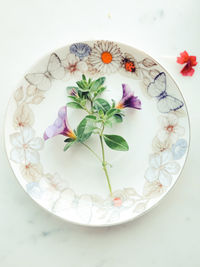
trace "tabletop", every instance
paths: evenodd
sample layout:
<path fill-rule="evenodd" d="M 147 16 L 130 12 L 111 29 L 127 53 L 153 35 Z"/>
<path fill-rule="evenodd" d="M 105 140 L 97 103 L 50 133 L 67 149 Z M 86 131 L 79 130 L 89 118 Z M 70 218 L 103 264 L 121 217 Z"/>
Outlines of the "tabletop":
<path fill-rule="evenodd" d="M 200 214 L 198 210 L 200 200 L 199 155 L 200 144 L 198 138 L 200 134 L 199 121 L 199 104 L 200 92 L 198 84 L 200 83 L 200 69 L 198 64 L 193 77 L 183 77 L 180 73 L 181 66 L 176 63 L 176 58 L 180 52 L 186 50 L 191 54 L 197 56 L 197 62 L 200 57 L 200 38 L 199 33 L 200 21 L 199 16 L 200 4 L 199 0 L 137 1 L 133 0 L 115 1 L 76 0 L 72 1 L 66 0 L 36 0 L 32 1 L 18 0 L 1 1 L 0 18 L 1 46 L 0 55 L 1 61 L 0 68 L 1 72 L 0 79 L 1 88 L 0 107 L 0 132 L 1 136 L 0 179 L 0 267 L 21 266 L 38 267 L 42 266 L 101 267 L 139 266 L 172 267 L 200 266 L 199 251 L 199 236 Z M 10 96 L 22 76 L 31 65 L 44 55 L 57 48 L 73 42 L 93 39 L 107 39 L 125 43 L 145 51 L 161 63 L 170 73 L 178 84 L 185 98 L 189 112 L 191 124 L 191 143 L 188 160 L 176 186 L 158 206 L 145 215 L 134 221 L 119 226 L 100 228 L 93 228 L 77 226 L 60 220 L 38 207 L 25 193 L 19 185 L 10 168 L 5 153 L 3 141 L 3 126 L 6 107 Z"/>

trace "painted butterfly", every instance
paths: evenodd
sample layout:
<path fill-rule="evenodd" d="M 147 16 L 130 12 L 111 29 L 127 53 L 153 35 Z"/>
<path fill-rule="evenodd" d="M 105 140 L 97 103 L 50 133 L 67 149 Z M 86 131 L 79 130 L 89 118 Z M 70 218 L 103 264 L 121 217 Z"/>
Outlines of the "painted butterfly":
<path fill-rule="evenodd" d="M 43 73 L 30 73 L 25 76 L 25 79 L 32 85 L 33 85 L 39 89 L 42 90 L 46 91 L 47 90 L 51 87 L 51 80 L 54 79 L 63 79 L 65 75 L 65 70 L 61 63 L 61 61 L 57 54 L 53 53 L 52 53 L 50 57 L 49 61 L 47 65 L 47 70 Z"/>
<path fill-rule="evenodd" d="M 154 81 L 149 84 L 147 88 L 148 94 L 153 97 L 156 97 L 158 100 L 157 106 L 159 111 L 162 113 L 168 113 L 171 111 L 175 111 L 183 107 L 184 103 L 180 100 L 175 97 L 168 94 L 166 90 L 166 75 L 164 72 L 160 72 L 154 79 Z"/>

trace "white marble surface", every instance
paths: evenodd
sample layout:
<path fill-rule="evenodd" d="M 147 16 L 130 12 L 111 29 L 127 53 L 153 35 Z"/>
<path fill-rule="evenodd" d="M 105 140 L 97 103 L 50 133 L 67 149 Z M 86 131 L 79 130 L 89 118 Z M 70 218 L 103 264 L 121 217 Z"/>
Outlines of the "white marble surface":
<path fill-rule="evenodd" d="M 1 87 L 0 108 L 0 131 L 1 135 L 0 180 L 0 267 L 7 267 L 64 266 L 77 267 L 119 267 L 123 266 L 130 267 L 137 266 L 144 267 L 148 266 L 165 267 L 200 267 L 199 253 L 200 247 L 199 241 L 200 237 L 200 214 L 199 210 L 200 196 L 199 156 L 200 144 L 198 138 L 200 134 L 199 121 L 200 117 L 199 107 L 200 91 L 199 87 L 200 79 L 200 64 L 196 68 L 196 73 L 192 78 L 182 77 L 179 73 L 180 67 L 174 62 L 178 53 L 186 49 L 192 54 L 197 55 L 200 61 L 200 38 L 199 34 L 200 20 L 199 16 L 200 4 L 198 0 L 139 1 L 127 0 L 120 1 L 108 0 L 97 1 L 93 0 L 58 0 L 30 0 L 1 0 L 0 19 L 1 46 L 0 55 L 0 83 Z M 158 207 L 136 221 L 116 227 L 96 229 L 76 226 L 59 220 L 38 207 L 24 192 L 20 187 L 9 167 L 3 145 L 3 123 L 6 106 L 10 95 L 19 80 L 28 68 L 43 55 L 56 48 L 77 40 L 88 40 L 90 39 L 109 39 L 124 42 L 144 50 L 157 59 L 165 66 L 174 77 L 179 85 L 188 105 L 191 120 L 192 136 L 190 153 L 187 163 L 179 181 L 175 187 L 161 203 Z"/>

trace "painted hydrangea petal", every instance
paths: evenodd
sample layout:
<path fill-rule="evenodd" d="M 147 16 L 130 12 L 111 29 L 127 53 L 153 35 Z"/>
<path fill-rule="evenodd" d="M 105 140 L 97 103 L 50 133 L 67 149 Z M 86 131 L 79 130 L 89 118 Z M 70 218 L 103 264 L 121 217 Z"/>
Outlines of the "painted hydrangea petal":
<path fill-rule="evenodd" d="M 172 179 L 171 175 L 166 171 L 163 169 L 162 171 L 161 169 L 159 176 L 159 180 L 162 185 L 167 187 L 171 185 Z"/>
<path fill-rule="evenodd" d="M 177 141 L 178 137 L 179 137 L 177 133 L 173 131 L 174 132 L 172 132 L 168 135 L 168 139 L 172 142 L 170 143 L 175 143 Z"/>
<path fill-rule="evenodd" d="M 154 198 L 158 197 L 165 191 L 165 187 L 159 182 L 161 181 L 157 181 L 151 182 L 146 181 L 143 188 L 143 195 L 148 198 Z"/>
<path fill-rule="evenodd" d="M 165 166 L 165 170 L 170 173 L 173 174 L 177 174 L 178 173 L 180 169 L 180 165 L 176 162 L 169 162 L 164 165 Z"/>
<path fill-rule="evenodd" d="M 168 138 L 168 134 L 166 130 L 164 129 L 160 129 L 157 134 L 158 140 L 159 138 L 161 142 L 163 142 L 167 140 Z"/>
<path fill-rule="evenodd" d="M 25 156 L 26 160 L 28 163 L 37 164 L 39 163 L 40 159 L 39 153 L 36 151 L 31 149 L 27 149 L 23 152 L 25 152 Z"/>
<path fill-rule="evenodd" d="M 169 124 L 168 118 L 165 116 L 159 116 L 158 120 L 160 125 L 161 125 L 162 128 L 167 127 Z"/>
<path fill-rule="evenodd" d="M 22 174 L 22 175 L 27 181 L 32 182 L 38 181 L 41 177 L 43 172 L 43 169 L 41 164 L 32 164 L 28 163 L 30 164 L 23 164 L 20 166 L 20 170 Z"/>
<path fill-rule="evenodd" d="M 27 192 L 32 198 L 37 199 L 41 198 L 43 192 L 42 191 L 40 187 L 39 186 L 38 182 L 30 182 L 32 183 L 28 183 L 26 186 L 26 190 Z"/>
<path fill-rule="evenodd" d="M 187 141 L 184 139 L 179 139 L 172 147 L 172 152 L 174 160 L 177 160 L 181 158 L 185 153 L 187 149 Z"/>
<path fill-rule="evenodd" d="M 173 156 L 172 158 L 172 154 L 170 150 L 166 150 L 164 151 L 160 154 L 161 156 L 161 165 L 163 165 L 167 163 L 172 160 Z"/>
<path fill-rule="evenodd" d="M 11 135 L 10 136 L 10 140 L 11 144 L 15 147 L 21 148 L 23 144 L 23 138 L 21 134 L 19 133 L 15 133 Z"/>
<path fill-rule="evenodd" d="M 153 139 L 152 144 L 153 151 L 156 153 L 159 153 L 165 150 L 170 148 L 171 144 L 170 139 L 166 139 L 165 141 L 161 141 L 157 136 Z"/>
<path fill-rule="evenodd" d="M 161 159 L 160 154 L 154 154 L 150 156 L 149 162 L 151 167 L 155 168 L 159 168 L 161 164 Z"/>
<path fill-rule="evenodd" d="M 183 136 L 185 132 L 185 129 L 181 126 L 177 125 L 174 129 L 175 133 L 179 136 Z"/>
<path fill-rule="evenodd" d="M 108 221 L 109 222 L 113 222 L 118 221 L 120 217 L 120 213 L 118 209 L 117 211 L 116 209 L 112 211 L 109 216 Z"/>
<path fill-rule="evenodd" d="M 91 218 L 92 210 L 92 200 L 90 196 L 88 195 L 82 195 L 79 200 L 78 204 L 77 211 L 81 219 L 85 222 L 89 222 Z"/>
<path fill-rule="evenodd" d="M 26 127 L 24 127 L 22 131 L 23 139 L 25 144 L 29 143 L 33 137 L 34 137 L 35 133 L 33 129 L 34 128 L 32 128 L 28 126 Z"/>
<path fill-rule="evenodd" d="M 81 61 L 77 63 L 77 67 L 80 71 L 81 72 L 83 73 L 87 71 L 88 69 L 88 67 L 86 63 L 87 62 Z"/>
<path fill-rule="evenodd" d="M 73 65 L 74 64 L 75 64 L 79 61 L 78 57 L 77 57 L 73 54 L 69 53 L 71 54 L 68 54 L 67 59 L 69 63 Z"/>
<path fill-rule="evenodd" d="M 151 182 L 157 180 L 159 175 L 159 170 L 155 168 L 151 167 L 147 169 L 145 173 L 145 177 L 147 181 Z"/>
<path fill-rule="evenodd" d="M 64 190 L 61 194 L 60 197 L 56 202 L 54 206 L 53 212 L 54 211 L 59 213 L 60 212 L 64 212 L 68 209 L 72 207 L 72 204 L 75 199 L 75 195 L 74 191 L 70 189 L 68 189 Z"/>
<path fill-rule="evenodd" d="M 32 149 L 37 150 L 41 150 L 43 148 L 44 142 L 42 138 L 38 137 L 37 137 L 33 139 L 29 142 L 29 147 Z"/>
<path fill-rule="evenodd" d="M 11 160 L 15 161 L 17 163 L 23 163 L 24 161 L 24 150 L 21 148 L 15 148 L 11 150 L 10 156 Z"/>
<path fill-rule="evenodd" d="M 168 118 L 168 124 L 176 126 L 174 125 L 177 125 L 178 121 L 178 117 L 176 115 L 172 114 L 168 114 L 167 120 Z"/>
<path fill-rule="evenodd" d="M 34 117 L 33 112 L 28 105 L 29 104 L 22 104 L 18 106 L 16 111 L 15 112 L 13 120 L 14 127 L 16 128 L 28 126 L 32 126 L 34 122 Z"/>

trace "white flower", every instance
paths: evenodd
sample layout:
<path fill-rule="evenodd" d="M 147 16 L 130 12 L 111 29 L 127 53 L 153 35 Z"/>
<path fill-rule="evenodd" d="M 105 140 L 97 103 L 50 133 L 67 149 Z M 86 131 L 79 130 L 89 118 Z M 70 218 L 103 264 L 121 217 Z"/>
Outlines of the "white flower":
<path fill-rule="evenodd" d="M 32 126 L 34 122 L 34 116 L 32 111 L 27 104 L 22 104 L 18 106 L 14 114 L 13 120 L 13 124 L 15 128 L 30 126 Z"/>
<path fill-rule="evenodd" d="M 61 179 L 61 178 L 58 173 L 52 174 L 54 175 L 47 173 L 49 174 L 45 174 L 46 183 L 47 183 L 51 186 L 55 188 L 57 190 L 61 192 L 62 191 L 68 187 L 68 182 Z"/>
<path fill-rule="evenodd" d="M 57 214 L 65 216 L 69 213 L 69 210 L 75 210 L 76 214 L 85 222 L 89 223 L 91 219 L 92 213 L 92 207 L 93 205 L 91 196 L 87 195 L 83 195 L 77 196 L 72 189 L 68 188 L 61 192 L 60 196 L 57 201 L 56 201 L 52 210 L 54 212 Z"/>
<path fill-rule="evenodd" d="M 59 197 L 60 192 L 57 190 L 47 182 L 47 179 L 42 177 L 38 182 L 32 182 L 27 184 L 26 187 L 27 193 L 33 198 L 40 201 L 38 202 L 44 207 L 48 209 L 51 209 L 53 206 L 55 202 Z"/>
<path fill-rule="evenodd" d="M 94 45 L 94 46 L 89 57 L 88 58 L 88 62 L 90 66 L 98 72 L 100 72 L 106 74 L 112 73 L 118 70 L 120 67 L 122 56 L 120 49 L 117 44 L 112 43 L 114 42 L 104 41 L 97 41 Z"/>
<path fill-rule="evenodd" d="M 86 72 L 88 68 L 86 62 L 82 61 L 76 56 L 74 54 L 70 53 L 71 54 L 68 54 L 66 58 L 62 61 L 62 64 L 65 69 L 66 73 L 66 79 L 69 79 L 74 77 L 76 79 L 80 79 L 82 74 Z"/>
<path fill-rule="evenodd" d="M 151 182 L 146 181 L 143 188 L 143 194 L 146 198 L 150 198 L 149 199 L 158 197 L 163 194 L 166 190 L 166 187 L 161 184 L 160 181 L 156 181 L 158 180 Z"/>
<path fill-rule="evenodd" d="M 125 188 L 122 190 L 118 190 L 114 192 L 113 192 L 112 196 L 110 196 L 101 203 L 102 204 L 98 206 L 97 211 L 97 216 L 99 219 L 103 219 L 108 218 L 106 219 L 109 223 L 111 221 L 115 221 L 119 219 L 121 211 L 125 209 L 131 208 L 134 204 L 135 202 L 135 198 L 139 197 L 138 196 L 137 192 L 132 188 Z"/>
<path fill-rule="evenodd" d="M 30 163 L 26 164 L 22 164 L 20 167 L 21 172 L 23 177 L 28 181 L 30 182 L 34 182 L 39 180 L 43 173 L 42 165 L 40 163 L 38 164 L 33 164 Z"/>
<path fill-rule="evenodd" d="M 172 155 L 171 151 L 167 150 L 166 150 L 163 152 L 158 154 L 154 154 L 150 156 L 150 167 L 146 170 L 145 175 L 146 180 L 150 182 L 152 182 L 158 180 L 159 180 L 160 183 L 165 186 L 170 186 L 173 174 L 177 174 L 178 173 L 180 169 L 180 165 L 176 162 L 172 160 Z"/>
<path fill-rule="evenodd" d="M 173 114 L 169 114 L 168 116 L 162 116 L 160 117 L 160 121 L 162 129 L 159 131 L 157 135 L 158 137 L 161 141 L 166 141 L 164 140 L 169 139 L 173 144 L 179 138 L 177 137 L 184 135 L 184 128 L 178 125 L 179 120 L 178 122 L 178 117 Z"/>
<path fill-rule="evenodd" d="M 30 127 L 22 127 L 20 133 L 15 133 L 10 136 L 10 139 L 11 143 L 14 147 L 11 151 L 11 160 L 12 160 L 18 163 L 23 163 L 27 164 L 30 163 L 35 164 L 39 163 L 39 155 L 38 150 L 42 150 L 44 142 L 42 138 L 38 137 L 35 137 L 35 133 L 33 129 Z"/>
<path fill-rule="evenodd" d="M 153 150 L 155 153 L 159 153 L 164 151 L 165 150 L 170 148 L 172 144 L 171 145 L 170 139 L 165 139 L 167 140 L 161 141 L 157 136 L 153 139 L 152 146 Z"/>

